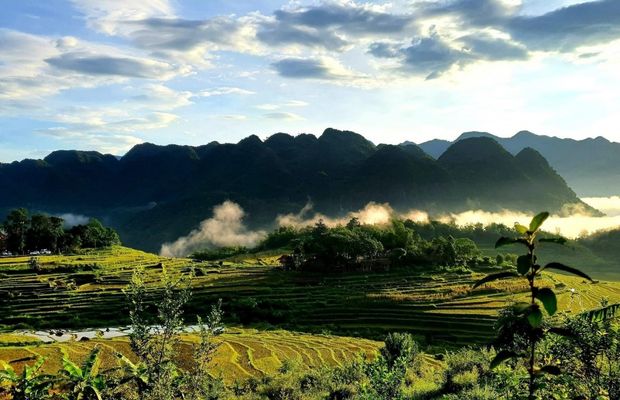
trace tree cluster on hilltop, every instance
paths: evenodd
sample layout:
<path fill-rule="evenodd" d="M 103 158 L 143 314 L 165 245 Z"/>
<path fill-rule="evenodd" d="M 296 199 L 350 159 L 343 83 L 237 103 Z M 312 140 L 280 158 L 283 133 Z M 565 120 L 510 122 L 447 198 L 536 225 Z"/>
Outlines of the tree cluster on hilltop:
<path fill-rule="evenodd" d="M 65 227 L 65 221 L 59 217 L 42 214 L 30 214 L 28 210 L 24 208 L 11 210 L 0 227 L 0 251 L 18 255 L 38 252 L 61 253 L 69 253 L 84 248 L 102 248 L 120 244 L 119 235 L 112 229 L 104 226 L 96 219 L 90 219 L 86 225 L 76 225 L 69 228 Z"/>
<path fill-rule="evenodd" d="M 484 260 L 476 244 L 470 238 L 437 235 L 426 240 L 416 231 L 414 222 L 394 219 L 387 225 L 363 225 L 355 217 L 344 226 L 329 227 L 320 221 L 313 226 L 302 228 L 282 227 L 270 233 L 259 246 L 259 250 L 286 248 L 293 250 L 292 254 L 283 260 L 287 267 L 314 270 L 332 271 L 352 269 L 384 269 L 392 265 L 461 267 L 470 267 L 489 262 Z"/>

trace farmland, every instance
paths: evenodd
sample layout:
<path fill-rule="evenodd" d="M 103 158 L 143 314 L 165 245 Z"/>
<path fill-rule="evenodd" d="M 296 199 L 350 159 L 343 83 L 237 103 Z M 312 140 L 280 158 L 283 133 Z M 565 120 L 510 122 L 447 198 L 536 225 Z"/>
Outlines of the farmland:
<path fill-rule="evenodd" d="M 361 355 L 373 358 L 381 344 L 375 341 L 356 338 L 303 334 L 279 330 L 267 331 L 232 328 L 215 340 L 219 345 L 211 363 L 214 376 L 222 377 L 228 383 L 246 378 L 264 376 L 277 372 L 284 362 L 303 365 L 307 368 L 316 368 L 341 365 Z M 82 363 L 95 345 L 101 348 L 101 366 L 103 370 L 117 367 L 117 352 L 132 356 L 128 338 L 104 339 L 95 339 L 88 341 L 71 341 L 60 343 L 30 343 L 26 347 L 23 336 L 0 335 L 0 362 L 14 360 L 23 360 L 12 364 L 18 369 L 31 362 L 33 357 L 45 357 L 44 372 L 55 374 L 62 368 L 61 359 L 66 352 L 72 360 Z M 182 342 L 179 350 L 180 364 L 183 365 L 183 357 L 189 356 L 192 344 L 199 340 L 195 335 L 187 334 L 182 336 Z"/>
<path fill-rule="evenodd" d="M 15 329 L 102 328 L 128 324 L 124 290 L 137 266 L 144 268 L 147 286 L 154 295 L 160 283 L 163 267 L 173 276 L 186 277 L 194 275 L 190 282 L 193 294 L 187 310 L 188 315 L 203 314 L 219 298 L 223 299 L 227 322 L 231 325 L 244 324 L 266 329 L 276 326 L 284 329 L 315 333 L 330 333 L 381 339 L 387 332 L 400 330 L 414 333 L 419 341 L 428 346 L 460 345 L 489 342 L 494 334 L 492 327 L 499 310 L 524 296 L 526 288 L 523 281 L 503 281 L 471 291 L 472 283 L 493 266 L 477 272 L 428 272 L 414 268 L 400 268 L 387 272 L 331 274 L 288 272 L 277 266 L 277 253 L 262 253 L 230 259 L 222 263 L 195 263 L 187 259 L 164 258 L 151 254 L 118 246 L 107 250 L 87 252 L 73 256 L 48 256 L 39 258 L 40 270 L 37 274 L 28 265 L 28 257 L 0 258 L 2 304 L 0 322 L 6 331 Z M 603 297 L 613 303 L 620 301 L 620 284 L 602 281 L 588 285 L 580 278 L 548 273 L 543 280 L 543 285 L 554 288 L 558 294 L 560 310 L 576 313 L 598 306 Z"/>
<path fill-rule="evenodd" d="M 21 372 L 38 360 L 43 363 L 40 372 L 60 376 L 66 373 L 63 356 L 79 364 L 87 360 L 93 349 L 98 348 L 99 371 L 110 378 L 119 369 L 119 353 L 136 362 L 142 361 L 133 350 L 125 327 L 129 324 L 128 288 L 136 271 L 141 271 L 147 303 L 157 303 L 162 297 L 166 276 L 192 292 L 183 314 L 185 323 L 193 325 L 196 315 L 207 316 L 213 304 L 222 299 L 226 329 L 212 340 L 218 345 L 205 368 L 213 381 L 222 382 L 219 398 L 271 398 L 271 391 L 306 391 L 308 398 L 322 398 L 336 390 L 350 371 L 360 374 L 342 390 L 361 390 L 368 385 L 380 391 L 380 372 L 386 335 L 391 332 L 408 332 L 419 350 L 406 369 L 390 369 L 387 373 L 407 374 L 391 379 L 412 398 L 440 398 L 448 390 L 466 390 L 468 384 L 454 388 L 452 374 L 457 382 L 475 382 L 480 373 L 471 360 L 487 367 L 495 351 L 485 347 L 496 335 L 494 325 L 500 310 L 515 302 L 527 300 L 527 284 L 522 280 L 500 280 L 472 290 L 472 284 L 486 274 L 504 270 L 507 266 L 486 265 L 473 268 L 395 266 L 389 271 L 330 273 L 284 270 L 277 261 L 282 252 L 275 250 L 243 254 L 212 262 L 202 262 L 181 258 L 167 258 L 119 246 L 100 250 L 87 250 L 75 255 L 28 257 L 8 257 L 0 259 L 0 323 L 5 333 L 0 333 L 0 367 Z M 557 295 L 560 312 L 554 317 L 557 321 L 599 306 L 603 298 L 612 303 L 620 303 L 620 283 L 603 281 L 588 283 L 582 278 L 557 274 L 545 274 L 539 281 L 540 286 L 552 288 Z M 192 371 L 200 336 L 183 329 L 172 354 L 176 365 L 183 371 Z M 317 387 L 304 386 L 307 379 L 316 379 Z M 115 384 L 108 381 L 108 389 L 115 390 Z M 501 379 L 503 369 L 493 379 Z"/>

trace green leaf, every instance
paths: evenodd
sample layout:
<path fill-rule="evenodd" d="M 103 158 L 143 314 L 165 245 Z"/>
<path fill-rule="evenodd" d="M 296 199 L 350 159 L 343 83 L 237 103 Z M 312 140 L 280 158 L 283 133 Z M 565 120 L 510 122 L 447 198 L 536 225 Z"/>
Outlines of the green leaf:
<path fill-rule="evenodd" d="M 616 303 L 608 306 L 589 311 L 583 314 L 584 317 L 590 321 L 595 322 L 599 322 L 612 319 L 619 315 L 620 315 L 620 303 Z"/>
<path fill-rule="evenodd" d="M 523 255 L 518 257 L 517 262 L 517 269 L 518 273 L 522 275 L 526 275 L 530 270 L 532 266 L 532 259 L 530 255 Z"/>
<path fill-rule="evenodd" d="M 511 351 L 503 350 L 497 354 L 491 362 L 490 364 L 490 368 L 493 369 L 495 368 L 503 362 L 509 359 L 515 358 L 519 356 L 517 353 Z"/>
<path fill-rule="evenodd" d="M 482 279 L 478 281 L 473 285 L 473 289 L 474 289 L 486 283 L 505 278 L 511 277 L 515 277 L 520 276 L 514 272 L 510 271 L 505 271 L 507 272 L 502 272 L 488 275 Z"/>
<path fill-rule="evenodd" d="M 82 378 L 83 374 L 82 370 L 65 355 L 62 360 L 64 373 L 73 378 Z"/>
<path fill-rule="evenodd" d="M 592 282 L 593 282 L 592 278 L 588 275 L 583 272 L 579 270 L 565 265 L 560 263 L 554 262 L 548 264 L 542 269 L 553 269 L 562 271 L 570 273 L 584 278 Z"/>
<path fill-rule="evenodd" d="M 519 243 L 523 244 L 527 247 L 528 246 L 528 242 L 526 240 L 522 239 L 517 239 L 505 237 L 500 237 L 497 241 L 494 248 L 498 248 L 503 246 L 515 244 Z"/>
<path fill-rule="evenodd" d="M 550 365 L 546 365 L 548 366 L 544 366 L 538 371 L 541 373 L 545 373 L 553 375 L 560 375 L 562 373 L 560 368 L 558 366 Z"/>
<path fill-rule="evenodd" d="M 101 349 L 96 345 L 91 351 L 87 359 L 82 366 L 82 371 L 84 376 L 88 376 L 92 374 L 95 375 L 97 374 L 100 360 L 98 356 Z"/>
<path fill-rule="evenodd" d="M 539 242 L 542 243 L 551 243 L 561 245 L 565 245 L 568 241 L 569 240 L 563 237 L 557 237 L 555 238 L 543 238 L 539 239 Z"/>
<path fill-rule="evenodd" d="M 549 216 L 550 214 L 547 212 L 542 212 L 535 216 L 530 223 L 529 230 L 532 232 L 536 232 L 542 225 Z"/>
<path fill-rule="evenodd" d="M 557 299 L 555 293 L 549 288 L 541 288 L 536 291 L 535 296 L 537 299 L 541 301 L 545 309 L 550 316 L 554 315 L 557 311 Z"/>
<path fill-rule="evenodd" d="M 529 323 L 531 327 L 536 328 L 540 327 L 542 325 L 543 315 L 540 309 L 538 308 L 534 308 L 536 309 L 531 310 L 527 317 Z"/>
<path fill-rule="evenodd" d="M 515 229 L 519 234 L 524 235 L 528 232 L 528 228 L 523 225 L 519 224 L 520 223 L 515 223 L 514 228 L 515 226 Z"/>

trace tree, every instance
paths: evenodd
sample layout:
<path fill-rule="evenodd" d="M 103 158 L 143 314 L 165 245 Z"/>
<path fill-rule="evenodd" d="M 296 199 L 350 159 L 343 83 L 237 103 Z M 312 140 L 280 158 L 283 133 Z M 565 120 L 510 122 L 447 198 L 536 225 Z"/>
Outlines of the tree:
<path fill-rule="evenodd" d="M 164 268 L 162 280 L 163 284 L 161 299 L 157 305 L 157 315 L 154 319 L 147 314 L 146 289 L 143 270 L 137 270 L 134 274 L 127 295 L 130 302 L 130 317 L 132 325 L 132 332 L 130 336 L 130 342 L 132 349 L 140 360 L 139 364 L 131 366 L 131 370 L 139 373 L 141 383 L 138 384 L 141 398 L 165 400 L 174 400 L 175 391 L 178 386 L 179 370 L 174 358 L 175 348 L 179 343 L 179 336 L 183 327 L 182 309 L 189 299 L 189 285 L 183 280 L 174 280 Z"/>
<path fill-rule="evenodd" d="M 51 233 L 52 227 L 50 219 L 47 215 L 40 214 L 36 214 L 31 216 L 28 230 L 26 236 L 26 247 L 28 251 L 47 249 L 52 246 L 51 239 Z"/>
<path fill-rule="evenodd" d="M 69 248 L 73 247 L 84 248 L 100 248 L 112 246 L 121 243 L 118 234 L 113 229 L 104 227 L 100 221 L 94 218 L 89 221 L 87 225 L 78 225 L 71 228 L 67 234 L 68 236 L 63 239 L 64 245 Z"/>
<path fill-rule="evenodd" d="M 28 215 L 28 211 L 24 208 L 20 208 L 11 211 L 6 218 L 4 225 L 7 234 L 6 245 L 9 252 L 20 254 L 24 254 L 26 249 L 26 235 L 27 233 L 29 220 Z"/>
<path fill-rule="evenodd" d="M 6 251 L 7 249 L 6 244 L 7 246 L 6 239 L 7 241 L 7 236 L 1 225 L 0 226 L 0 253 Z"/>
<path fill-rule="evenodd" d="M 48 249 L 55 253 L 59 253 L 62 239 L 65 233 L 64 228 L 64 220 L 58 217 L 52 216 L 50 218 L 49 245 Z"/>
<path fill-rule="evenodd" d="M 381 348 L 380 353 L 391 369 L 396 363 L 402 361 L 407 365 L 413 362 L 419 351 L 418 346 L 411 334 L 394 332 L 396 333 L 391 333 L 386 337 L 383 348 Z"/>

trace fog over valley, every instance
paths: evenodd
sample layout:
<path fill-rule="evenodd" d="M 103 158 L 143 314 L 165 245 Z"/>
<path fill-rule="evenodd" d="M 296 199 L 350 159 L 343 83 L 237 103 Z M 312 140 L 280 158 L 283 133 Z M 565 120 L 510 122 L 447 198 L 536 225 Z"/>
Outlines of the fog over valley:
<path fill-rule="evenodd" d="M 389 204 L 370 202 L 362 209 L 348 213 L 345 217 L 335 218 L 314 211 L 312 203 L 308 203 L 298 213 L 279 215 L 271 226 L 300 228 L 309 227 L 321 222 L 330 227 L 344 226 L 354 217 L 363 225 L 384 225 L 390 223 L 391 219 L 396 218 L 423 223 L 434 221 L 453 224 L 463 227 L 479 224 L 486 226 L 494 224 L 503 224 L 511 228 L 515 223 L 524 224 L 532 216 L 524 212 L 507 210 L 499 212 L 492 212 L 481 210 L 471 210 L 458 213 L 443 213 L 431 215 L 423 210 L 413 209 L 403 212 L 397 212 Z M 213 208 L 213 216 L 202 221 L 197 229 L 171 243 L 162 244 L 160 255 L 167 257 L 182 257 L 187 256 L 198 250 L 214 248 L 239 246 L 252 248 L 267 236 L 267 230 L 252 230 L 243 223 L 245 213 L 239 205 L 229 200 Z M 620 195 L 611 197 L 583 198 L 585 202 L 606 215 L 595 217 L 574 208 L 562 215 L 552 214 L 547 221 L 545 227 L 547 231 L 572 239 L 583 237 L 599 232 L 620 228 Z"/>

